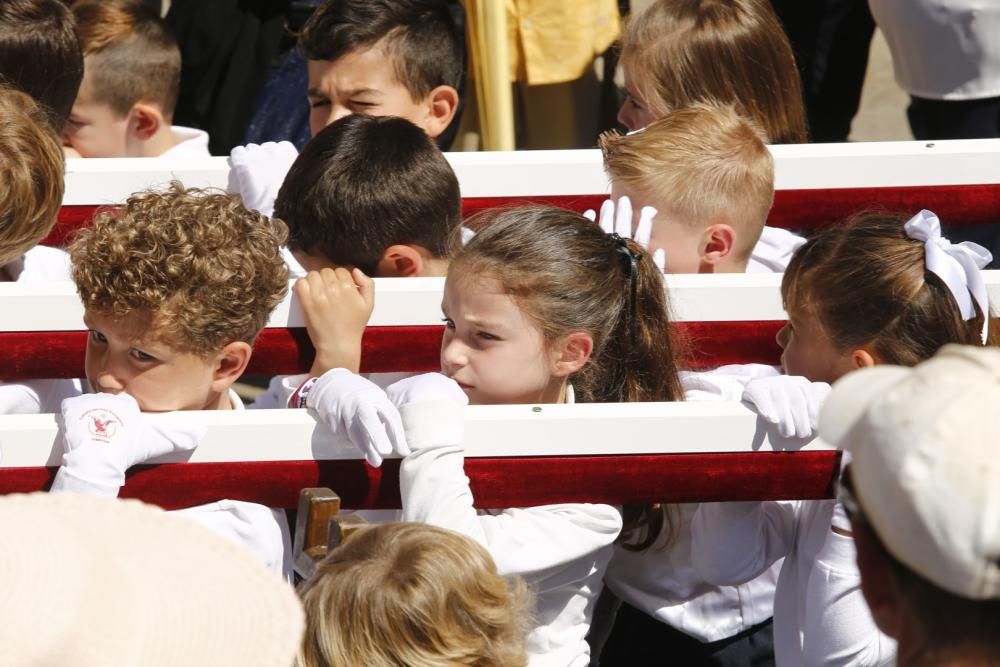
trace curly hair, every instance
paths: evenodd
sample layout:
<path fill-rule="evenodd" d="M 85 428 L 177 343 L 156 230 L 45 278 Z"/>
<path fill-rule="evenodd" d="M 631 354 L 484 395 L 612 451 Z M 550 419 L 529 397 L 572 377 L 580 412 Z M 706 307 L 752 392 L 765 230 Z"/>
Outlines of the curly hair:
<path fill-rule="evenodd" d="M 498 575 L 495 563 L 484 547 L 466 536 L 445 529 L 418 523 L 387 523 L 361 529 L 320 563 L 316 575 L 299 590 L 308 620 L 296 667 L 387 667 L 406 664 L 411 667 L 522 667 L 527 664 L 525 639 L 530 618 L 527 611 L 531 599 L 524 581 L 517 577 L 506 578 Z"/>
<path fill-rule="evenodd" d="M 22 255 L 41 241 L 55 224 L 62 203 L 64 188 L 64 158 L 59 139 L 51 128 L 47 111 L 26 94 L 0 85 L 0 179 L 4 184 L 0 197 L 0 266 Z"/>
<path fill-rule="evenodd" d="M 159 328 L 164 342 L 181 351 L 207 357 L 234 340 L 252 344 L 276 305 L 285 297 L 289 273 L 279 251 L 288 234 L 284 222 L 244 208 L 239 197 L 221 192 L 184 187 L 175 181 L 165 192 L 148 191 L 132 195 L 122 207 L 106 209 L 95 215 L 92 228 L 81 230 L 69 247 L 74 279 L 85 308 L 116 319 L 133 312 L 148 313 Z"/>

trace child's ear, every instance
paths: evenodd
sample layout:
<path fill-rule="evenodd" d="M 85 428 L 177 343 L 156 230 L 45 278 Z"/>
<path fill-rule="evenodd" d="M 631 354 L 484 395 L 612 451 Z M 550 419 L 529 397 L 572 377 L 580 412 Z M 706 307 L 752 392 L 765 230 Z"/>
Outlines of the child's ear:
<path fill-rule="evenodd" d="M 140 101 L 135 104 L 132 109 L 129 127 L 130 131 L 137 140 L 146 141 L 153 137 L 156 133 L 164 124 L 164 119 L 161 111 L 157 105 Z"/>
<path fill-rule="evenodd" d="M 878 359 L 873 350 L 866 347 L 862 347 L 854 350 L 851 355 L 852 357 L 852 361 L 856 368 L 860 369 L 874 366 L 879 363 Z"/>
<path fill-rule="evenodd" d="M 735 245 L 735 232 L 729 224 L 717 223 L 707 227 L 702 234 L 701 257 L 702 263 L 712 265 L 718 264 L 731 255 Z"/>
<path fill-rule="evenodd" d="M 211 390 L 215 392 L 222 393 L 227 391 L 242 375 L 246 369 L 252 353 L 252 348 L 248 343 L 241 341 L 235 341 L 224 346 L 214 360 Z"/>
<path fill-rule="evenodd" d="M 449 85 L 442 85 L 433 89 L 427 96 L 428 114 L 424 123 L 424 130 L 431 138 L 436 138 L 442 134 L 449 125 L 454 117 L 458 107 L 459 97 L 457 90 Z"/>
<path fill-rule="evenodd" d="M 564 337 L 556 346 L 553 364 L 553 375 L 557 377 L 566 377 L 580 370 L 588 361 L 593 351 L 593 340 L 590 334 L 585 332 L 573 332 Z"/>
<path fill-rule="evenodd" d="M 425 267 L 425 258 L 418 247 L 404 244 L 399 244 L 388 247 L 384 252 L 376 267 L 375 277 L 411 277 L 421 275 Z"/>

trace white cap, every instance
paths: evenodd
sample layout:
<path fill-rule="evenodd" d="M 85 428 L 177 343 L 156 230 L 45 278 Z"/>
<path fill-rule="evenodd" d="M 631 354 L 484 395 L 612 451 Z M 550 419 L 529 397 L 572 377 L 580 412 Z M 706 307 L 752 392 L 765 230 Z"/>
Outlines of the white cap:
<path fill-rule="evenodd" d="M 304 626 L 303 611 L 293 590 L 279 577 L 266 569 L 251 553 L 196 524 L 140 502 L 88 496 L 38 493 L 0 497 L 0 643 L 4 665 L 73 665 L 81 667 L 104 665 L 255 665 L 270 667 L 293 664 Z"/>
<path fill-rule="evenodd" d="M 931 583 L 962 597 L 982 600 L 1000 598 L 1000 350 L 948 344 L 933 358 L 913 368 L 878 366 L 851 373 L 836 383 L 820 414 L 820 438 L 849 452 L 853 457 L 851 471 L 854 489 L 864 514 L 891 555 Z"/>

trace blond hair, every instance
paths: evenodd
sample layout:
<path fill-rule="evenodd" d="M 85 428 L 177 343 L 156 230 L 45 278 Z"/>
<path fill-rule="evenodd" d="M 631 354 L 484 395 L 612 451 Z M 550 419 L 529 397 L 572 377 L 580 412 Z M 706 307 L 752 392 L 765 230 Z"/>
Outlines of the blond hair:
<path fill-rule="evenodd" d="M 321 562 L 315 575 L 300 591 L 308 620 L 297 667 L 459 667 L 513 667 L 527 664 L 525 649 L 527 592 L 523 580 L 502 578 L 488 552 L 479 544 L 458 533 L 424 524 L 392 523 L 363 528 Z"/>
<path fill-rule="evenodd" d="M 252 343 L 287 290 L 288 270 L 279 252 L 288 232 L 284 222 L 245 208 L 237 195 L 185 187 L 174 181 L 166 192 L 140 192 L 129 197 L 124 206 L 104 210 L 95 215 L 92 228 L 81 230 L 70 246 L 74 280 L 85 308 L 116 319 L 132 313 L 149 315 L 161 329 L 163 342 L 180 351 L 210 356 L 232 341 Z"/>
<path fill-rule="evenodd" d="M 774 199 L 774 162 L 762 130 L 752 121 L 741 117 L 732 106 L 715 106 L 699 104 L 671 112 L 639 132 L 623 135 L 612 132 L 602 135 L 599 142 L 606 170 L 612 180 L 649 199 L 665 218 L 672 217 L 682 223 L 698 229 L 719 221 L 730 224 L 739 234 L 734 253 L 741 259 L 747 258 L 760 237 Z"/>
<path fill-rule="evenodd" d="M 791 45 L 768 0 L 655 0 L 647 8 L 627 21 L 621 41 L 621 62 L 631 70 L 631 83 L 656 118 L 671 110 L 702 102 L 734 105 L 741 115 L 753 119 L 763 127 L 770 143 L 805 143 L 807 139 L 805 113 L 799 76 Z"/>
<path fill-rule="evenodd" d="M 64 189 L 64 157 L 60 142 L 50 125 L 48 111 L 26 94 L 0 85 L 0 179 L 3 183 L 0 199 L 0 266 L 14 260 L 39 243 L 55 225 L 62 202 Z"/>

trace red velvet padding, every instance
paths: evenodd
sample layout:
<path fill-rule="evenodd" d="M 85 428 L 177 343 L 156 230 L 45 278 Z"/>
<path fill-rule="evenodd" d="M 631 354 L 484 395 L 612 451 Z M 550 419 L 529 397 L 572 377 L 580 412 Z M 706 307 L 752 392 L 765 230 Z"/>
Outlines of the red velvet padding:
<path fill-rule="evenodd" d="M 690 353 L 686 367 L 700 369 L 735 363 L 778 363 L 781 352 L 773 338 L 783 322 L 681 322 L 676 326 L 688 342 Z M 0 332 L 0 378 L 7 381 L 42 378 L 83 377 L 86 332 Z M 361 371 L 366 372 L 425 372 L 439 370 L 439 352 L 443 326 L 368 327 L 364 335 Z M 311 365 L 314 352 L 305 329 L 265 329 L 258 340 L 246 374 L 253 375 L 270 375 L 306 372 Z"/>
<path fill-rule="evenodd" d="M 829 225 L 857 212 L 874 207 L 911 215 L 924 208 L 934 211 L 945 224 L 977 224 L 998 222 L 997 213 L 1000 208 L 1000 184 L 979 184 L 866 188 L 777 190 L 768 222 L 771 226 L 799 230 L 807 230 Z M 482 210 L 499 206 L 511 206 L 532 203 L 555 205 L 579 212 L 589 209 L 598 210 L 606 195 L 566 195 L 486 197 L 463 197 L 463 216 L 468 217 Z M 61 207 L 57 225 L 43 242 L 46 246 L 64 246 L 67 237 L 73 230 L 88 224 L 98 206 L 92 205 L 75 205 Z"/>
<path fill-rule="evenodd" d="M 567 502 L 619 503 L 632 502 L 683 502 L 782 499 L 815 499 L 832 497 L 839 470 L 839 452 L 833 451 L 780 452 L 507 458 L 470 458 L 464 463 L 478 508 L 522 507 Z M 169 509 L 196 505 L 224 498 L 257 502 L 274 507 L 296 507 L 299 489 L 323 485 L 336 491 L 349 508 L 390 509 L 399 507 L 398 461 L 387 461 L 379 470 L 359 461 L 321 461 L 174 464 L 135 467 L 121 495 L 157 504 Z M 46 468 L 0 468 L 0 493 L 31 492 L 47 488 L 56 471 Z"/>

